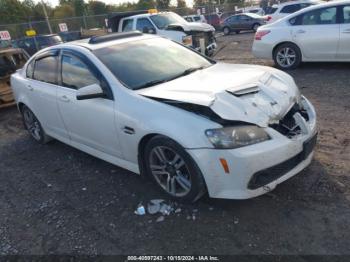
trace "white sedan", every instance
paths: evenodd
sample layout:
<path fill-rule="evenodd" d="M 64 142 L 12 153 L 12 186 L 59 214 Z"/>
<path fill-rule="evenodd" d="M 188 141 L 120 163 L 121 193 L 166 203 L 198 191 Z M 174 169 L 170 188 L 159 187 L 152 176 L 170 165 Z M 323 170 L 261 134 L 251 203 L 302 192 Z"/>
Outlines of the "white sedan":
<path fill-rule="evenodd" d="M 131 32 L 97 37 L 47 48 L 34 55 L 22 69 L 13 75 L 11 81 L 18 107 L 23 116 L 25 125 L 34 139 L 43 144 L 54 138 L 92 155 L 136 173 L 149 175 L 162 190 L 178 200 L 195 201 L 207 191 L 211 197 L 218 198 L 243 199 L 258 196 L 273 189 L 278 184 L 293 176 L 310 164 L 316 139 L 316 118 L 314 108 L 308 100 L 301 95 L 292 77 L 285 73 L 272 68 L 250 65 L 239 65 L 218 63 L 192 50 L 172 41 L 156 36 Z"/>
<path fill-rule="evenodd" d="M 257 58 L 273 59 L 277 67 L 281 69 L 293 69 L 299 66 L 300 62 L 337 62 L 350 62 L 350 0 L 344 1 L 336 1 L 309 7 L 286 17 L 274 23 L 260 27 L 256 33 L 252 52 Z"/>

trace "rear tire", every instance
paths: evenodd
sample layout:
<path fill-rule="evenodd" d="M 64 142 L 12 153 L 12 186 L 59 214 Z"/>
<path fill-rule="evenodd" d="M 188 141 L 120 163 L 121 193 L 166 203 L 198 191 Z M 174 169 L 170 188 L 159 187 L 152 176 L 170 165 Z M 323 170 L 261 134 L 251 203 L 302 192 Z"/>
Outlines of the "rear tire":
<path fill-rule="evenodd" d="M 147 173 L 158 187 L 169 196 L 179 201 L 186 202 L 194 202 L 200 198 L 206 191 L 206 187 L 205 182 L 200 170 L 195 162 L 182 146 L 176 142 L 164 136 L 159 135 L 152 138 L 147 144 L 144 151 L 145 167 Z"/>
<path fill-rule="evenodd" d="M 46 134 L 41 124 L 37 118 L 31 110 L 25 105 L 23 105 L 21 109 L 21 112 L 24 125 L 34 140 L 35 140 L 41 144 L 45 144 L 53 139 L 47 135 Z"/>
<path fill-rule="evenodd" d="M 261 25 L 259 23 L 255 23 L 252 27 L 252 30 L 255 32 L 257 32 L 257 30 Z"/>
<path fill-rule="evenodd" d="M 240 30 L 236 30 L 235 33 L 238 34 L 240 33 Z"/>
<path fill-rule="evenodd" d="M 276 67 L 283 70 L 291 70 L 296 68 L 301 64 L 302 60 L 302 55 L 300 50 L 299 47 L 292 43 L 285 43 L 276 47 L 273 53 L 273 57 L 275 64 Z"/>
<path fill-rule="evenodd" d="M 224 27 L 223 30 L 224 35 L 229 35 L 231 32 L 230 28 L 228 27 Z"/>

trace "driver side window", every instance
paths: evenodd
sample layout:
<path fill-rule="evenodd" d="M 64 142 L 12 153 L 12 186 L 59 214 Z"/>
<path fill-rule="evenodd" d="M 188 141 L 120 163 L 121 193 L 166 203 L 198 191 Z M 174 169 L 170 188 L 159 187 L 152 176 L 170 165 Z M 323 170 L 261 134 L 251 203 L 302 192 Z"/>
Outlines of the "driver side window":
<path fill-rule="evenodd" d="M 96 84 L 100 84 L 100 82 L 91 71 L 87 65 L 80 60 L 80 59 L 70 55 L 62 55 L 62 86 L 74 89 L 78 89 L 89 85 Z"/>
<path fill-rule="evenodd" d="M 137 18 L 136 30 L 146 33 L 150 32 L 151 31 L 155 32 L 156 31 L 154 27 L 150 21 L 148 20 L 150 19 L 144 18 L 139 18 L 138 20 Z"/>

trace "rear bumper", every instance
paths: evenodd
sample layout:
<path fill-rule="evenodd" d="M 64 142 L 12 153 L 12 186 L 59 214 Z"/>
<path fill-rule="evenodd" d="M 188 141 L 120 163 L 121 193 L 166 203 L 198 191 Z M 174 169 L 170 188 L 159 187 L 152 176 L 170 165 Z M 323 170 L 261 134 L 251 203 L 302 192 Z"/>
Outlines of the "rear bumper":
<path fill-rule="evenodd" d="M 258 58 L 269 59 L 273 59 L 273 44 L 265 41 L 263 40 L 255 40 L 253 44 L 252 51 L 253 55 Z"/>

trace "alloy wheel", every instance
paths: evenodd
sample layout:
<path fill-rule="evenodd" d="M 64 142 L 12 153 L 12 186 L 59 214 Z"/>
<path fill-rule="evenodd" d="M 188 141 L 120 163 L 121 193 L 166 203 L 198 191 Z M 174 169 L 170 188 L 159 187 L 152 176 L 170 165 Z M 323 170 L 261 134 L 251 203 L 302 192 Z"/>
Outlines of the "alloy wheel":
<path fill-rule="evenodd" d="M 35 116 L 30 110 L 26 109 L 24 109 L 23 112 L 23 116 L 25 125 L 29 132 L 35 140 L 40 141 L 41 139 L 41 129 L 40 124 L 36 117 Z"/>
<path fill-rule="evenodd" d="M 191 176 L 188 168 L 183 158 L 176 152 L 172 149 L 168 147 L 164 146 L 155 146 L 151 151 L 149 157 L 149 161 L 151 172 L 155 179 L 158 184 L 167 192 L 172 196 L 181 197 L 186 195 L 190 192 L 192 184 L 191 181 Z"/>
<path fill-rule="evenodd" d="M 286 68 L 293 66 L 296 61 L 296 54 L 295 50 L 289 47 L 284 47 L 277 52 L 276 57 L 277 62 L 281 67 Z"/>

